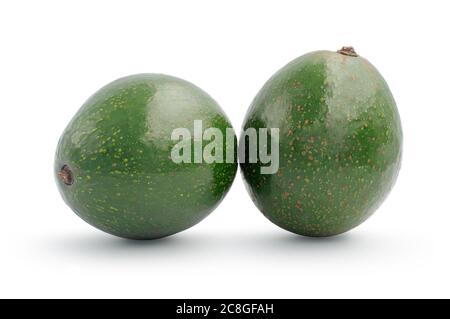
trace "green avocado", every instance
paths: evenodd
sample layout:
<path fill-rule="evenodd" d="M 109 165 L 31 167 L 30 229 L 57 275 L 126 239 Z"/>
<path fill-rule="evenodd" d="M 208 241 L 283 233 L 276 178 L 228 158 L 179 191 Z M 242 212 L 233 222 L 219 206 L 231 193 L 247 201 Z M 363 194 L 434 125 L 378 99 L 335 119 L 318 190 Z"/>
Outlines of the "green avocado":
<path fill-rule="evenodd" d="M 196 224 L 208 215 L 222 200 L 233 182 L 237 168 L 237 161 L 220 161 L 220 155 L 230 154 L 236 157 L 237 150 L 235 134 L 229 121 L 219 106 L 209 95 L 189 82 L 174 77 L 158 74 L 138 74 L 119 79 L 105 86 L 88 99 L 68 125 L 59 141 L 54 164 L 54 172 L 57 184 L 63 198 L 76 214 L 88 223 L 110 234 L 130 239 L 152 239 L 167 236 L 184 230 Z M 177 149 L 186 161 L 180 162 L 173 159 L 174 148 L 183 140 L 182 146 Z M 177 140 L 178 134 L 173 135 L 174 129 L 185 129 L 183 139 Z M 201 123 L 200 135 L 196 135 L 194 120 Z M 197 158 L 193 149 L 199 146 L 203 157 Z M 202 135 L 209 128 L 215 128 L 217 134 Z"/>
<path fill-rule="evenodd" d="M 284 229 L 304 236 L 331 236 L 345 232 L 362 223 L 378 208 L 392 188 L 399 172 L 402 152 L 402 132 L 400 120 L 394 99 L 384 79 L 371 63 L 356 54 L 352 47 L 345 47 L 337 52 L 323 51 L 312 52 L 293 60 L 269 79 L 252 102 L 243 125 L 244 132 L 249 128 L 256 128 L 258 141 L 262 134 L 260 128 L 278 128 L 279 165 L 275 174 L 261 174 L 261 168 L 268 165 L 259 160 L 249 161 L 249 137 L 242 134 L 240 147 L 244 147 L 240 165 L 246 185 L 252 199 L 261 212 L 274 223 Z"/>

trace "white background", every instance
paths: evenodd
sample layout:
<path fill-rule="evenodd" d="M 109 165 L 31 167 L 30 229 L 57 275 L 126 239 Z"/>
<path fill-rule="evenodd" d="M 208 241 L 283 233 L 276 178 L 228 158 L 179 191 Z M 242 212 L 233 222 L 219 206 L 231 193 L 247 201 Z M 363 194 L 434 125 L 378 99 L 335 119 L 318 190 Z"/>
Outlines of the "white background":
<path fill-rule="evenodd" d="M 237 1 L 18 1 L 0 2 L 0 188 L 0 297 L 146 297 L 150 298 L 245 297 L 308 297 L 450 297 L 450 278 L 449 139 L 450 9 L 448 1 Z M 307 52 L 321 49 L 336 50 L 344 45 L 351 45 L 378 68 L 388 82 L 397 102 L 404 130 L 404 159 L 398 182 L 381 208 L 364 224 L 344 235 L 323 239 L 313 239 L 292 235 L 271 224 L 254 206 L 244 188 L 240 173 L 223 203 L 204 221 L 183 233 L 158 241 L 127 241 L 102 233 L 82 221 L 63 203 L 53 180 L 52 169 L 54 153 L 59 136 L 80 105 L 98 89 L 116 78 L 135 73 L 151 72 L 168 74 L 183 78 L 201 87 L 219 102 L 236 129 L 240 129 L 247 108 L 256 93 L 272 74 L 291 60 Z"/>

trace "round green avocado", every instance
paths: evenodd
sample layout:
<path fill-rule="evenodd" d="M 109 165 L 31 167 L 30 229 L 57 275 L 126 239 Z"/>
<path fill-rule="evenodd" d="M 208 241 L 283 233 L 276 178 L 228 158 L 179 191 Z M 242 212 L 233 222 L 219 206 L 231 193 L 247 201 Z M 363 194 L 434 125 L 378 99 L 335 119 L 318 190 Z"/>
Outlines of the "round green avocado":
<path fill-rule="evenodd" d="M 214 140 L 211 135 L 207 140 L 203 135 L 195 135 L 194 121 L 201 121 L 202 129 L 215 128 L 223 134 L 222 148 L 217 142 L 216 148 L 209 147 L 210 155 L 221 152 L 236 156 L 236 137 L 229 121 L 219 106 L 209 95 L 189 82 L 174 77 L 157 74 L 138 74 L 119 79 L 105 86 L 88 99 L 66 128 L 57 147 L 54 169 L 57 184 L 63 198 L 76 214 L 88 223 L 110 234 L 130 239 L 152 239 L 167 236 L 184 230 L 196 224 L 208 215 L 222 200 L 233 182 L 237 168 L 237 161 L 212 161 L 207 158 L 194 159 L 194 146 L 196 142 L 203 150 Z M 184 128 L 191 136 L 182 141 L 191 143 L 179 152 L 192 161 L 177 162 L 173 160 L 172 153 L 179 141 L 173 133 L 176 128 Z M 225 136 L 231 132 L 231 139 Z"/>
<path fill-rule="evenodd" d="M 259 128 L 279 128 L 279 168 L 274 174 L 261 174 L 261 168 L 268 165 L 258 160 L 252 163 L 248 161 L 248 146 L 243 152 L 245 157 L 240 164 L 245 183 L 252 199 L 261 212 L 274 223 L 284 229 L 304 236 L 330 236 L 345 232 L 362 223 L 379 207 L 395 183 L 400 167 L 402 148 L 402 130 L 399 116 L 393 96 L 380 73 L 365 59 L 357 55 L 351 47 L 345 47 L 337 52 L 323 51 L 312 52 L 293 60 L 269 79 L 251 103 L 242 129 L 255 128 L 259 139 L 261 138 Z M 242 135 L 240 147 L 248 144 L 246 136 Z"/>

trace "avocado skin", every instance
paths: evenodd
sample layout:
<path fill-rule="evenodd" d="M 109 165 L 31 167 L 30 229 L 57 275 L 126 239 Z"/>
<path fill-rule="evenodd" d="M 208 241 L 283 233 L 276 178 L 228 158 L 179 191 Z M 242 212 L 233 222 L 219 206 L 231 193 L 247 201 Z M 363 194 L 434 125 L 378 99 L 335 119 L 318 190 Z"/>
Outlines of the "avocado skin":
<path fill-rule="evenodd" d="M 188 128 L 193 139 L 193 120 L 203 120 L 203 130 L 209 127 L 219 128 L 225 137 L 225 130 L 232 127 L 225 114 L 211 97 L 193 84 L 174 77 L 158 74 L 138 74 L 119 79 L 105 86 L 87 100 L 68 125 L 58 143 L 54 166 L 55 178 L 62 197 L 78 216 L 93 226 L 113 235 L 133 239 L 151 239 L 163 237 L 182 231 L 196 224 L 208 215 L 222 200 L 231 186 L 237 170 L 237 163 L 174 163 L 171 159 L 171 149 L 178 141 L 171 141 L 172 130 L 176 128 Z M 63 165 L 69 166 L 73 176 L 73 185 L 67 185 L 59 175 Z"/>
<path fill-rule="evenodd" d="M 378 208 L 392 188 L 399 172 L 402 152 L 402 130 L 399 116 L 393 96 L 380 73 L 365 58 L 349 56 L 329 51 L 316 51 L 297 58 L 288 64 L 271 77 L 254 99 L 245 118 L 243 128 L 280 128 L 279 151 L 280 161 L 278 173 L 271 175 L 260 175 L 261 163 L 240 163 L 242 174 L 251 198 L 262 213 L 275 224 L 286 230 L 305 236 L 331 236 L 345 232 L 362 223 Z"/>

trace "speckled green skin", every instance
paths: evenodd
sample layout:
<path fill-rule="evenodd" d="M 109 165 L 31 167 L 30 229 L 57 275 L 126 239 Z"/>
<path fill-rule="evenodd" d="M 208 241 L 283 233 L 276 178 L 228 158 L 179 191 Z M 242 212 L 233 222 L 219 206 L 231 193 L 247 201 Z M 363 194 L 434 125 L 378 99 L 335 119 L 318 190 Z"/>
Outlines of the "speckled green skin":
<path fill-rule="evenodd" d="M 171 160 L 171 149 L 178 142 L 171 140 L 172 129 L 183 127 L 188 128 L 193 136 L 193 120 L 203 120 L 203 130 L 209 127 L 219 128 L 225 136 L 225 129 L 232 126 L 223 112 L 215 101 L 199 88 L 183 80 L 168 76 L 153 74 L 142 74 L 127 77 L 114 81 L 97 92 L 84 104 L 65 130 L 58 144 L 54 168 L 57 184 L 66 203 L 86 222 L 106 232 L 122 237 L 136 239 L 150 239 L 163 237 L 185 230 L 205 218 L 222 200 L 232 184 L 237 168 L 236 162 L 229 164 L 225 163 L 177 164 Z M 63 165 L 68 165 L 73 173 L 74 185 L 65 185 L 58 174 Z"/>
<path fill-rule="evenodd" d="M 374 212 L 388 194 L 397 177 L 401 162 L 402 134 L 399 116 L 393 97 L 385 81 L 375 68 L 365 58 L 342 55 L 336 52 L 318 51 L 301 56 L 284 67 L 268 81 L 254 99 L 245 119 L 243 129 L 267 127 L 280 128 L 280 167 L 278 173 L 271 175 L 260 175 L 260 164 L 241 164 L 244 179 L 253 201 L 266 217 L 278 226 L 295 233 L 308 236 L 330 236 L 345 232 L 360 224 Z"/>

